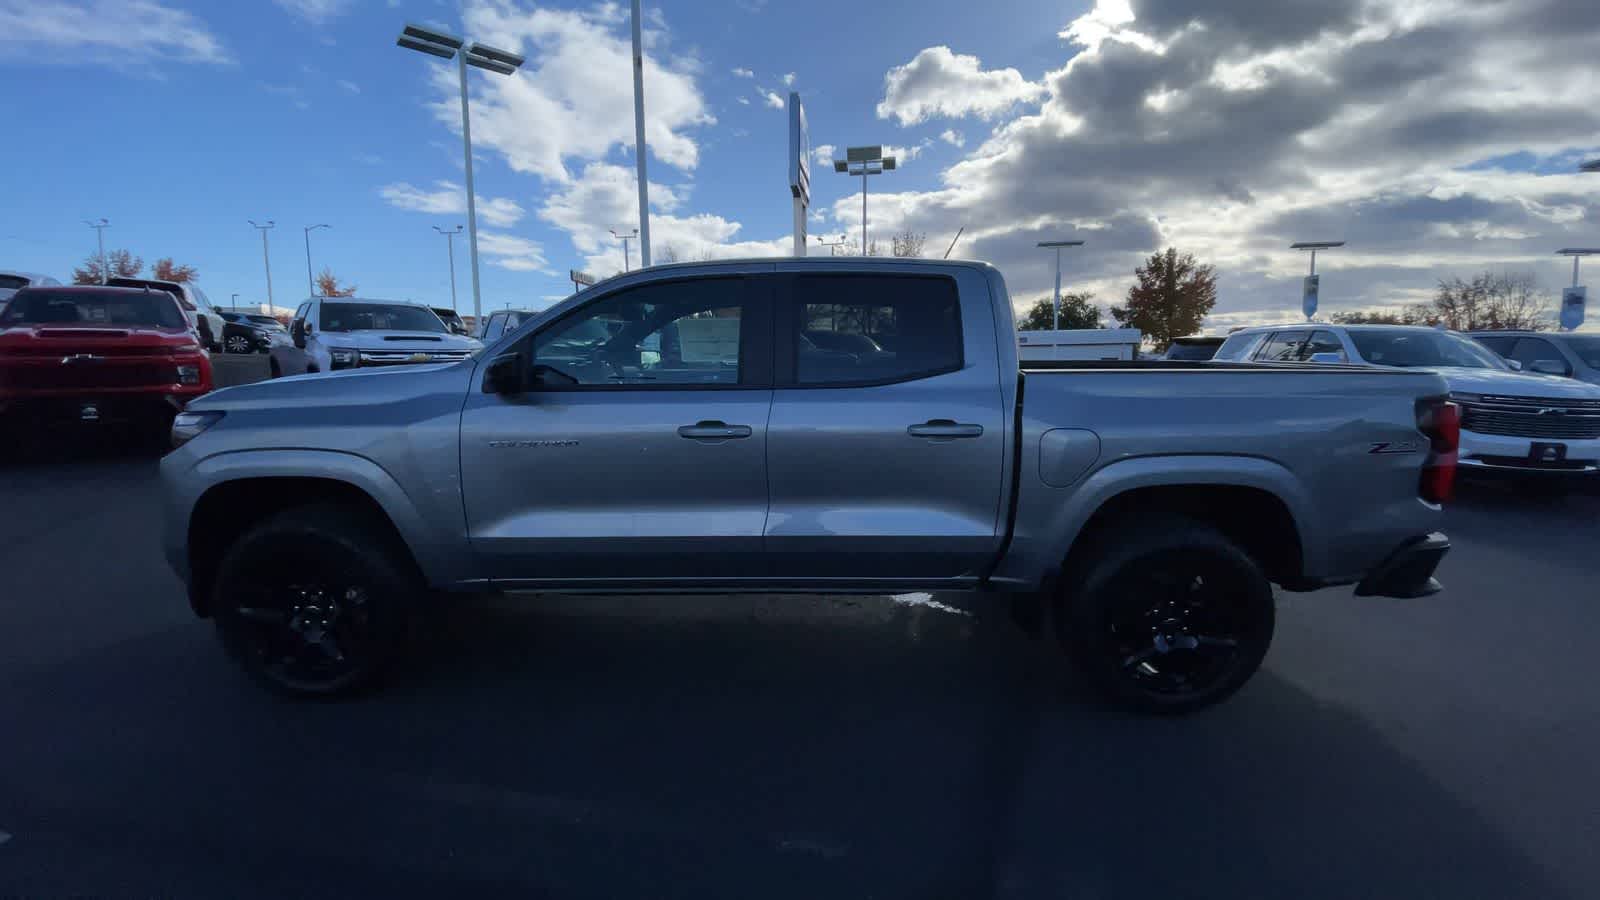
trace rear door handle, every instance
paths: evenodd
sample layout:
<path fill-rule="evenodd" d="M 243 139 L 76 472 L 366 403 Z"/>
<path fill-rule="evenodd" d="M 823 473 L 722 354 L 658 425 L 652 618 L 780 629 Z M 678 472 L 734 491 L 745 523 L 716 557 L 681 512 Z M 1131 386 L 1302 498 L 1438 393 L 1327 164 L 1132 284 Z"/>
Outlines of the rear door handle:
<path fill-rule="evenodd" d="M 981 436 L 984 430 L 982 425 L 958 423 L 947 419 L 933 419 L 923 424 L 908 426 L 907 431 L 908 435 L 919 438 L 940 439 L 973 438 Z"/>
<path fill-rule="evenodd" d="M 680 436 L 688 439 L 704 441 L 717 441 L 747 438 L 754 433 L 749 425 L 728 425 L 720 421 L 712 420 L 704 420 L 692 425 L 681 426 L 676 430 Z"/>

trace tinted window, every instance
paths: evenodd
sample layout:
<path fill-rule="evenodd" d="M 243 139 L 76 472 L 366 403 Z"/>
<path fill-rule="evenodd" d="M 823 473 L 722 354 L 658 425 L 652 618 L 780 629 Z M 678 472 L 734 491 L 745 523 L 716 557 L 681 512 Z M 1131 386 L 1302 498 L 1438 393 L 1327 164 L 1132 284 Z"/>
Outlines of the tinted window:
<path fill-rule="evenodd" d="M 1250 348 L 1262 337 L 1261 333 L 1237 333 L 1228 337 L 1217 350 L 1212 358 L 1220 360 L 1230 360 L 1241 359 L 1249 355 Z"/>
<path fill-rule="evenodd" d="M 16 290 L 28 286 L 30 282 L 28 278 L 17 276 L 0 274 L 0 289 L 7 289 Z"/>
<path fill-rule="evenodd" d="M 333 332 L 344 332 L 370 330 L 394 330 L 442 333 L 447 330 L 438 317 L 426 308 L 395 304 L 331 302 L 324 301 L 319 316 L 321 330 Z"/>
<path fill-rule="evenodd" d="M 1167 360 L 1201 361 L 1212 359 L 1220 345 L 1206 342 L 1175 342 L 1169 346 L 1164 356 Z"/>
<path fill-rule="evenodd" d="M 725 278 L 646 285 L 595 301 L 538 333 L 533 344 L 533 364 L 548 366 L 588 386 L 737 385 L 743 375 L 741 339 L 743 279 Z"/>
<path fill-rule="evenodd" d="M 787 338 L 794 343 L 797 384 L 848 384 L 906 380 L 958 369 L 963 364 L 959 303 L 954 283 L 942 278 L 847 276 L 798 276 L 794 281 L 796 330 Z"/>
<path fill-rule="evenodd" d="M 1485 348 L 1467 338 L 1432 329 L 1416 328 L 1392 329 L 1353 328 L 1348 332 L 1351 341 L 1362 358 L 1373 364 L 1406 367 L 1429 367 L 1504 368 L 1497 357 Z"/>
<path fill-rule="evenodd" d="M 1517 338 L 1509 336 L 1476 336 L 1476 340 L 1496 353 L 1503 357 L 1509 356 Z"/>
<path fill-rule="evenodd" d="M 1600 337 L 1567 337 L 1566 343 L 1569 350 L 1591 368 L 1600 368 Z"/>
<path fill-rule="evenodd" d="M 24 289 L 16 293 L 0 316 L 0 325 L 22 324 L 102 325 L 113 326 L 143 325 L 165 328 L 187 328 L 187 322 L 173 298 L 164 292 L 101 293 L 62 291 L 32 291 Z"/>
<path fill-rule="evenodd" d="M 1259 361 L 1287 362 L 1299 360 L 1301 348 L 1307 336 L 1305 332 L 1278 332 L 1273 334 L 1256 354 L 1255 359 Z"/>
<path fill-rule="evenodd" d="M 297 321 L 302 320 L 306 317 L 310 305 L 310 301 L 308 301 L 299 305 L 294 314 L 293 319 Z"/>
<path fill-rule="evenodd" d="M 1519 338 L 1516 343 L 1509 358 L 1516 360 L 1522 364 L 1525 372 L 1531 372 L 1534 363 L 1542 361 L 1550 365 L 1559 366 L 1562 373 L 1571 375 L 1571 368 L 1564 356 L 1550 341 L 1536 338 Z"/>
<path fill-rule="evenodd" d="M 1310 337 L 1304 345 L 1299 358 L 1305 361 L 1310 361 L 1313 355 L 1320 353 L 1337 354 L 1342 361 L 1346 358 L 1343 346 L 1336 335 L 1330 332 L 1320 330 L 1312 333 Z"/>
<path fill-rule="evenodd" d="M 503 334 L 506 321 L 506 313 L 494 313 L 489 318 L 486 323 L 484 334 L 482 339 L 486 342 L 497 340 Z"/>

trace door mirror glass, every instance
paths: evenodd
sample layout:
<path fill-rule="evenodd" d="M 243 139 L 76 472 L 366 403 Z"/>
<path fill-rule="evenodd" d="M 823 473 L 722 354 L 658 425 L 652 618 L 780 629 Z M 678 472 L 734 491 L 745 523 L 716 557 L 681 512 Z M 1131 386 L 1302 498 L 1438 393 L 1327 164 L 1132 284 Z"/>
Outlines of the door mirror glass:
<path fill-rule="evenodd" d="M 520 395 L 524 391 L 523 360 L 519 352 L 509 352 L 498 355 L 491 360 L 486 368 L 483 384 L 483 392 L 511 396 Z"/>
<path fill-rule="evenodd" d="M 294 346 L 303 350 L 306 345 L 306 329 L 304 320 L 296 320 L 292 325 L 291 336 Z"/>
<path fill-rule="evenodd" d="M 1524 367 L 1521 361 L 1513 359 L 1505 359 L 1504 362 L 1513 370 L 1519 372 L 1523 371 Z"/>

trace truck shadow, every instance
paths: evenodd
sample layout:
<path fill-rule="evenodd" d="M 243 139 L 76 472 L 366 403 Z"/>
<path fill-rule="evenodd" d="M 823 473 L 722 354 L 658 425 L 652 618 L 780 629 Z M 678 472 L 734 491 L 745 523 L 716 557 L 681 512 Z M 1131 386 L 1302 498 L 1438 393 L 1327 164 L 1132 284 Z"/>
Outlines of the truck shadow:
<path fill-rule="evenodd" d="M 47 822 L 56 833 L 121 834 L 131 860 L 118 885 L 170 894 L 138 879 L 165 858 L 224 858 L 234 879 L 270 895 L 298 878 L 329 891 L 522 893 L 558 897 L 875 897 L 884 898 L 1242 896 L 1559 896 L 1530 862 L 1353 714 L 1313 699 L 1267 671 L 1224 707 L 1182 721 L 1117 715 L 1090 702 L 1041 648 L 988 621 L 866 598 L 597 598 L 475 603 L 442 626 L 421 669 L 371 696 L 341 703 L 296 703 L 267 696 L 228 668 L 201 624 L 111 647 L 88 664 L 33 672 L 0 708 L 36 748 L 0 772 L 0 796 L 12 797 L 17 835 Z"/>

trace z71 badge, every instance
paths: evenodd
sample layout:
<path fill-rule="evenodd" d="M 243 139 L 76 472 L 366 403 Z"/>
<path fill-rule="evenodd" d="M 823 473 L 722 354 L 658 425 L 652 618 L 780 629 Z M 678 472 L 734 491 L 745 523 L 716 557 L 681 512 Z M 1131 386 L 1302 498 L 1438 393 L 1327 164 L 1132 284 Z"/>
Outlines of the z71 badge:
<path fill-rule="evenodd" d="M 1404 442 L 1375 442 L 1370 445 L 1369 454 L 1408 454 L 1418 452 L 1418 443 L 1411 441 Z"/>

